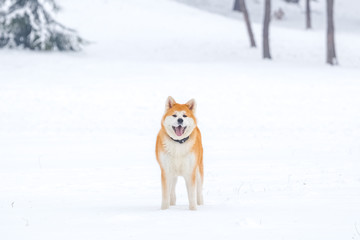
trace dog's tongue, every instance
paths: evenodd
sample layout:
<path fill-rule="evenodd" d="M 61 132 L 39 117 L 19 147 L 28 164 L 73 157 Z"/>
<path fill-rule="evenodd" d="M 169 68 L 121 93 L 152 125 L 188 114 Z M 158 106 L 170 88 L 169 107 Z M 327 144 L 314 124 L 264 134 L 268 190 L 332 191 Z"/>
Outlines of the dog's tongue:
<path fill-rule="evenodd" d="M 179 126 L 177 127 L 175 127 L 175 132 L 177 136 L 181 136 L 183 133 L 183 127 Z"/>

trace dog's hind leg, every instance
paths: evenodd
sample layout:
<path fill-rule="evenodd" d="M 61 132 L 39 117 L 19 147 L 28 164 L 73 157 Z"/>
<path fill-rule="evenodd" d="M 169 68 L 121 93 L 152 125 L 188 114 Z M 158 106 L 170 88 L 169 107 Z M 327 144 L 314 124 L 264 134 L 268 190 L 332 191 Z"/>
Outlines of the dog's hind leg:
<path fill-rule="evenodd" d="M 175 190 L 177 182 L 177 175 L 176 177 L 172 177 L 171 186 L 170 201 L 170 205 L 176 205 L 176 195 Z"/>
<path fill-rule="evenodd" d="M 196 180 L 197 196 L 197 203 L 198 205 L 202 205 L 204 204 L 203 195 L 203 190 L 202 192 L 203 184 L 203 180 L 198 170 L 197 172 Z"/>
<path fill-rule="evenodd" d="M 196 180 L 191 176 L 185 176 L 185 180 L 188 194 L 189 205 L 189 209 L 192 210 L 196 210 Z"/>

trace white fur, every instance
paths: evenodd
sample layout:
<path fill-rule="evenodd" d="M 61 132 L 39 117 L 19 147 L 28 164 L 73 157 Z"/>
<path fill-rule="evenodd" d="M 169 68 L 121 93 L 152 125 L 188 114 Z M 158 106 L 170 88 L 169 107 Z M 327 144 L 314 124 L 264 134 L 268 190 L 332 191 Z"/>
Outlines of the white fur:
<path fill-rule="evenodd" d="M 178 176 L 184 177 L 186 183 L 188 194 L 189 203 L 189 207 L 192 211 L 196 209 L 196 192 L 198 197 L 198 203 L 202 204 L 202 195 L 200 183 L 199 183 L 197 191 L 196 190 L 196 184 L 192 184 L 191 176 L 196 162 L 195 155 L 191 152 L 191 148 L 194 143 L 192 139 L 182 144 L 177 143 L 169 138 L 164 140 L 164 144 L 165 152 L 160 154 L 160 160 L 162 164 L 164 172 L 165 172 L 167 181 L 167 185 L 165 191 L 163 194 L 162 205 L 162 209 L 167 209 L 171 205 L 175 205 L 176 201 L 175 188 Z M 199 177 L 197 177 L 195 182 L 201 181 Z"/>
<path fill-rule="evenodd" d="M 165 118 L 164 122 L 164 126 L 166 131 L 168 135 L 172 137 L 173 139 L 180 140 L 187 137 L 191 134 L 194 129 L 196 125 L 195 124 L 194 119 L 193 119 L 189 117 L 183 117 L 183 116 L 185 113 L 185 111 L 175 111 L 174 114 L 178 117 L 169 116 Z M 179 117 L 183 119 L 183 123 L 182 126 L 185 127 L 186 127 L 184 134 L 181 136 L 177 136 L 174 131 L 172 127 L 177 127 L 178 125 L 177 121 Z"/>

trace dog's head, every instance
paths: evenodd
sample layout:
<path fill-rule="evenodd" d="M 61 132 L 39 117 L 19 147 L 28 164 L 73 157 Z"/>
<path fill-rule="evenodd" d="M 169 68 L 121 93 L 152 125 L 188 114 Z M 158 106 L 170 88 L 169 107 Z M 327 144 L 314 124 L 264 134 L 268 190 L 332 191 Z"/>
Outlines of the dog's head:
<path fill-rule="evenodd" d="M 189 100 L 186 104 L 180 104 L 176 103 L 174 99 L 169 96 L 166 101 L 165 109 L 165 113 L 162 119 L 162 125 L 165 130 L 170 137 L 176 140 L 180 140 L 185 138 L 189 136 L 196 127 L 197 123 L 196 121 L 195 114 L 196 104 L 194 99 Z"/>

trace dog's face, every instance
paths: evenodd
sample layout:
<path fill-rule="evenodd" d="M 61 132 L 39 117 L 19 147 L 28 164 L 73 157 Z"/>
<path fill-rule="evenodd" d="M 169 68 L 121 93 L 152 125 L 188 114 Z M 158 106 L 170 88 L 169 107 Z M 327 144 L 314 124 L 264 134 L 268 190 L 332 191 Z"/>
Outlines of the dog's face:
<path fill-rule="evenodd" d="M 168 97 L 165 108 L 165 113 L 162 120 L 162 124 L 168 135 L 172 138 L 176 140 L 180 140 L 185 138 L 189 136 L 196 127 L 196 123 L 195 112 L 196 104 L 194 99 L 192 99 L 185 104 L 180 104 L 176 103 L 172 97 Z"/>

